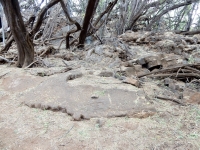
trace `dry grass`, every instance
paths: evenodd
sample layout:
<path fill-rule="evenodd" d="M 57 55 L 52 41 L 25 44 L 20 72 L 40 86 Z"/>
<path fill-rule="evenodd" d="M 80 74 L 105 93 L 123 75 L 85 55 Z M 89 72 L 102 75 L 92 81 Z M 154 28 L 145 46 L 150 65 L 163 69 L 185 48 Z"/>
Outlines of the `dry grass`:
<path fill-rule="evenodd" d="M 131 150 L 175 150 L 200 150 L 200 107 L 196 105 L 186 106 L 188 107 L 182 107 L 173 103 L 156 99 L 152 99 L 153 102 L 158 111 L 156 115 L 145 119 L 127 118 L 128 117 L 119 118 L 94 118 L 90 120 L 77 122 L 71 121 L 71 117 L 64 113 L 48 111 L 49 110 L 41 110 L 27 107 L 21 104 L 20 97 L 23 93 L 10 93 L 3 91 L 0 86 L 0 150 L 62 150 L 82 149 L 91 150 L 95 149 L 112 150 L 120 150 L 124 149 Z M 97 123 L 98 119 L 102 122 L 102 128 Z M 98 94 L 102 94 L 102 92 L 98 92 Z"/>

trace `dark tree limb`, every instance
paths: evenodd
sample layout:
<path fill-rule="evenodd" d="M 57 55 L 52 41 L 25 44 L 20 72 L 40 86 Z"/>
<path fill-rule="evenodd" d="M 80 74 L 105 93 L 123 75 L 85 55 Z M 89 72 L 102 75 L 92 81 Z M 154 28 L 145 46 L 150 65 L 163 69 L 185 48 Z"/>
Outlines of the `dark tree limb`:
<path fill-rule="evenodd" d="M 36 25 L 35 25 L 30 33 L 31 37 L 32 40 L 34 36 L 37 32 L 38 32 L 42 24 L 43 19 L 48 9 L 50 8 L 59 2 L 61 0 L 52 0 L 44 7 L 43 8 L 40 12 L 37 20 Z M 2 49 L 1 49 L 0 53 L 7 51 L 8 51 L 12 44 L 15 41 L 12 35 L 7 41 L 5 47 Z M 27 22 L 25 24 L 26 26 L 30 24 L 31 22 L 34 23 L 35 19 L 32 15 Z"/>
<path fill-rule="evenodd" d="M 81 30 L 81 28 L 80 24 L 76 21 L 73 20 L 70 16 L 68 12 L 68 10 L 66 6 L 65 5 L 63 0 L 60 0 L 60 3 L 63 10 L 67 19 L 69 19 L 69 20 L 71 24 L 75 24 L 76 25 L 76 29 L 69 31 L 66 36 L 66 49 L 69 49 L 70 48 L 69 37 L 70 39 L 70 34 L 74 33 L 80 30 Z"/>
<path fill-rule="evenodd" d="M 78 48 L 82 48 L 84 47 L 84 43 L 87 35 L 88 29 L 90 22 L 90 21 L 94 14 L 93 12 L 95 11 L 94 8 L 95 10 L 95 6 L 98 1 L 99 0 L 89 0 L 88 3 L 84 19 L 83 23 L 83 27 L 80 34 L 79 39 Z"/>
<path fill-rule="evenodd" d="M 105 21 L 109 16 L 110 13 L 116 4 L 117 4 L 118 0 L 114 0 L 114 1 L 109 3 L 109 4 L 105 10 L 106 11 L 102 12 L 93 24 L 91 22 L 90 29 L 88 31 L 87 36 L 89 36 L 93 34 L 102 26 Z M 105 20 L 104 18 L 103 22 L 102 20 L 99 26 L 98 24 L 105 14 L 108 14 L 106 18 Z"/>
<path fill-rule="evenodd" d="M 34 36 L 39 30 L 42 24 L 43 20 L 44 17 L 48 9 L 50 8 L 59 2 L 61 1 L 59 0 L 52 0 L 48 3 L 47 4 L 47 5 L 43 7 L 38 16 L 38 18 L 35 25 L 30 33 L 32 38 L 34 37 Z"/>
<path fill-rule="evenodd" d="M 20 10 L 20 8 L 18 0 L 0 0 L 1 3 L 3 7 L 6 17 L 12 33 L 14 40 L 16 41 L 18 53 L 18 59 L 17 66 L 20 67 L 25 67 L 32 63 L 34 59 L 34 48 L 33 43 L 26 29 Z"/>
<path fill-rule="evenodd" d="M 12 35 L 6 42 L 5 46 L 0 50 L 0 54 L 5 52 L 8 51 L 14 41 L 14 39 Z"/>
<path fill-rule="evenodd" d="M 102 12 L 93 24 L 94 26 L 98 26 L 97 25 L 103 16 L 109 12 L 109 11 L 113 9 L 113 8 L 116 4 L 118 0 L 116 0 L 114 1 L 109 3 L 109 4 L 105 10 L 106 11 Z"/>
<path fill-rule="evenodd" d="M 33 14 L 25 24 L 25 26 L 28 26 L 30 23 L 31 26 L 31 30 L 33 27 L 34 22 L 36 18 L 35 14 L 34 16 Z"/>
<path fill-rule="evenodd" d="M 8 51 L 14 41 L 15 41 L 13 35 L 12 37 L 12 33 L 10 33 L 7 39 L 6 44 L 0 51 L 0 53 L 2 53 Z M 34 15 L 32 16 L 31 16 L 27 22 L 26 21 L 25 26 L 29 26 L 27 25 L 31 24 L 31 29 L 33 27 L 33 23 L 34 23 L 36 17 Z"/>

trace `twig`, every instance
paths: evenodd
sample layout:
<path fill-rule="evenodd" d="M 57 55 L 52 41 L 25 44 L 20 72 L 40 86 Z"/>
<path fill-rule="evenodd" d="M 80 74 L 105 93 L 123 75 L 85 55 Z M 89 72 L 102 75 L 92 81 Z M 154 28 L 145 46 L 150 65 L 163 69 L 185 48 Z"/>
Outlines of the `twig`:
<path fill-rule="evenodd" d="M 181 69 L 180 67 L 178 71 L 177 72 L 176 78 L 177 77 Z"/>
<path fill-rule="evenodd" d="M 100 42 L 102 45 L 103 43 L 103 42 L 96 33 L 96 36 Z"/>
<path fill-rule="evenodd" d="M 62 61 L 68 68 L 69 66 L 63 59 Z"/>
<path fill-rule="evenodd" d="M 74 125 L 66 132 L 65 137 L 74 127 Z"/>
<path fill-rule="evenodd" d="M 60 42 L 59 46 L 58 46 L 57 50 L 59 50 L 62 44 L 65 40 L 66 39 L 62 39 Z"/>
<path fill-rule="evenodd" d="M 185 68 L 193 71 L 200 74 L 200 71 L 197 69 L 193 68 L 189 66 L 186 66 Z"/>
<path fill-rule="evenodd" d="M 49 50 L 49 46 L 45 51 L 41 52 L 43 53 L 38 56 L 41 57 Z"/>
<path fill-rule="evenodd" d="M 74 127 L 74 125 L 72 125 L 72 126 L 63 136 L 58 139 L 60 139 L 64 137 L 68 134 L 69 134 L 69 133 Z"/>
<path fill-rule="evenodd" d="M 46 50 L 42 52 L 43 53 L 38 56 L 41 57 L 45 54 L 52 49 L 56 49 L 52 46 L 49 46 Z"/>

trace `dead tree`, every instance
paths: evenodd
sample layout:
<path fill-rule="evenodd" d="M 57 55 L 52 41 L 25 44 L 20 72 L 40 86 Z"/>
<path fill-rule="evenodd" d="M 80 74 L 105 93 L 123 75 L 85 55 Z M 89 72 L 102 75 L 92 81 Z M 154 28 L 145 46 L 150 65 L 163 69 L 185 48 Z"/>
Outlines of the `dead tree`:
<path fill-rule="evenodd" d="M 46 4 L 47 5 L 43 7 L 38 16 L 38 18 L 35 25 L 32 30 L 30 34 L 31 34 L 33 39 L 34 36 L 39 30 L 42 24 L 43 20 L 44 17 L 48 9 L 50 8 L 59 2 L 61 1 L 59 0 L 51 0 L 50 2 Z"/>
<path fill-rule="evenodd" d="M 43 7 L 39 14 L 37 18 L 38 18 L 34 26 L 29 34 L 29 35 L 31 39 L 31 41 L 34 37 L 34 36 L 39 30 L 41 26 L 45 15 L 48 9 L 50 8 L 59 2 L 61 0 L 52 0 L 46 4 L 47 5 Z M 12 44 L 15 40 L 14 36 L 10 36 L 10 38 L 8 38 L 6 44 L 4 48 L 0 50 L 0 53 L 7 51 L 10 48 Z M 10 15 L 11 13 L 12 15 L 13 11 L 9 11 L 12 9 L 8 7 L 10 6 L 5 6 L 9 8 L 10 9 L 7 9 Z M 8 2 L 5 0 L 0 0 L 1 3 L 3 3 L 7 4 Z M 11 31 L 12 33 L 12 28 Z M 10 1 L 12 0 L 8 0 Z M 27 23 L 26 25 L 28 25 Z M 20 14 L 20 11 L 19 12 Z"/>
<path fill-rule="evenodd" d="M 105 22 L 108 18 L 115 5 L 117 4 L 118 0 L 114 0 L 114 1 L 109 3 L 105 10 L 101 13 L 99 15 L 94 23 L 93 22 L 89 29 L 87 35 L 88 36 L 90 36 L 96 32 Z M 102 18 L 107 14 L 107 15 L 103 20 Z"/>
<path fill-rule="evenodd" d="M 89 0 L 88 3 L 84 19 L 83 24 L 83 26 L 80 34 L 79 39 L 78 47 L 80 48 L 84 47 L 84 43 L 87 35 L 88 28 L 90 24 L 91 18 L 93 17 L 94 13 L 96 7 L 94 7 L 98 4 L 95 4 L 99 1 L 97 0 Z"/>
<path fill-rule="evenodd" d="M 188 17 L 188 21 L 185 28 L 185 31 L 190 31 L 193 19 L 192 19 L 195 8 L 195 7 L 197 3 L 194 3 L 192 6 L 191 10 L 188 12 L 187 17 Z"/>
<path fill-rule="evenodd" d="M 66 38 L 66 49 L 69 49 L 70 48 L 69 37 L 70 39 L 70 34 L 74 33 L 80 30 L 81 30 L 81 28 L 80 24 L 76 21 L 75 21 L 71 18 L 67 8 L 65 5 L 63 0 L 61 0 L 60 3 L 63 10 L 67 19 L 69 19 L 70 23 L 71 24 L 75 24 L 77 29 L 72 30 L 67 33 Z"/>
<path fill-rule="evenodd" d="M 153 18 L 149 24 L 146 28 L 147 31 L 151 30 L 152 26 L 157 22 L 159 21 L 161 17 L 170 11 L 178 8 L 184 6 L 186 6 L 198 1 L 199 0 L 188 0 L 185 2 L 176 4 L 170 7 L 163 10 L 162 12 L 155 16 Z"/>
<path fill-rule="evenodd" d="M 144 0 L 140 1 L 141 0 L 134 0 L 136 1 L 132 1 L 130 6 L 131 8 L 131 14 L 129 18 L 127 30 L 133 29 L 133 27 L 136 22 L 143 14 L 145 10 L 145 8 L 148 2 L 148 0 Z"/>
<path fill-rule="evenodd" d="M 18 0 L 0 0 L 1 3 L 3 7 L 6 17 L 12 33 L 13 37 L 16 42 L 18 51 L 18 59 L 17 66 L 20 67 L 25 67 L 32 63 L 34 59 L 34 48 L 33 43 L 27 31 L 21 14 L 19 5 Z"/>

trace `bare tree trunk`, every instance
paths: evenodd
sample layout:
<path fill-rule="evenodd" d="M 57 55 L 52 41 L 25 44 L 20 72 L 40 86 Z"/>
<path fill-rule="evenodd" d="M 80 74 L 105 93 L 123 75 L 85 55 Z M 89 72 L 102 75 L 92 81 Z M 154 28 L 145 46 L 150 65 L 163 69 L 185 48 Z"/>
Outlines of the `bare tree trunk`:
<path fill-rule="evenodd" d="M 94 14 L 93 11 L 94 13 L 95 9 L 94 11 L 96 4 L 98 1 L 99 0 L 89 0 L 88 3 L 84 19 L 83 23 L 83 27 L 79 37 L 79 42 L 78 46 L 79 48 L 84 47 L 84 43 L 86 38 L 88 29 L 91 19 Z"/>
<path fill-rule="evenodd" d="M 176 22 L 174 30 L 176 31 L 180 25 L 181 22 L 184 16 L 186 11 L 185 11 L 187 7 L 186 5 L 180 12 L 177 17 L 177 24 Z"/>
<path fill-rule="evenodd" d="M 132 1 L 131 6 L 131 14 L 129 18 L 128 25 L 127 29 L 132 29 L 137 20 L 143 15 L 143 11 L 144 11 L 146 4 L 147 6 L 148 1 L 146 0 L 140 1 L 142 0 L 134 0 L 136 1 Z"/>
<path fill-rule="evenodd" d="M 45 14 L 49 8 L 50 8 L 59 2 L 61 0 L 51 0 L 50 2 L 46 4 L 46 6 L 42 8 L 42 9 L 39 14 L 37 18 L 38 18 L 34 27 L 33 27 L 31 32 L 30 33 L 31 39 L 33 39 L 35 34 L 38 32 L 42 24 Z M 9 38 L 8 37 L 9 41 L 8 39 L 4 48 L 0 50 L 0 53 L 7 51 L 8 51 L 12 44 L 15 40 L 14 40 L 13 36 Z M 28 22 L 25 24 L 28 25 L 29 23 L 31 22 L 29 22 L 31 18 L 30 18 Z M 3 1 L 7 1 L 5 0 L 0 0 L 0 2 Z M 36 19 L 32 20 L 35 21 L 35 20 Z M 47 0 L 45 1 L 47 2 Z"/>
<path fill-rule="evenodd" d="M 81 30 L 81 26 L 80 25 L 78 22 L 73 20 L 70 16 L 68 8 L 66 7 L 63 0 L 60 0 L 60 3 L 63 10 L 67 19 L 69 19 L 69 21 L 71 24 L 75 24 L 77 29 L 72 30 L 67 33 L 66 38 L 66 49 L 69 49 L 70 47 L 69 39 L 70 35 L 71 34 L 76 32 L 80 30 Z"/>
<path fill-rule="evenodd" d="M 101 13 L 100 14 L 97 18 L 95 22 L 91 24 L 93 25 L 89 27 L 92 27 L 88 30 L 87 35 L 87 36 L 91 36 L 93 34 L 105 23 L 109 16 L 115 5 L 117 4 L 118 0 L 114 0 L 114 1 L 109 3 L 106 9 Z M 103 18 L 104 16 L 104 20 Z"/>
<path fill-rule="evenodd" d="M 32 63 L 34 59 L 34 48 L 33 43 L 29 36 L 28 32 L 27 32 L 25 27 L 24 22 L 21 15 L 18 0 L 0 0 L 1 3 L 4 9 L 5 14 L 13 36 L 15 41 L 16 41 L 18 52 L 18 61 L 17 66 L 20 67 L 25 67 Z"/>
<path fill-rule="evenodd" d="M 59 0 L 51 0 L 50 2 L 46 4 L 47 5 L 43 7 L 38 16 L 38 18 L 35 25 L 32 30 L 30 34 L 32 35 L 33 38 L 34 36 L 39 30 L 42 24 L 44 16 L 45 16 L 45 14 L 49 8 L 50 8 L 59 2 L 61 1 Z"/>
<path fill-rule="evenodd" d="M 179 4 L 174 5 L 171 7 L 167 8 L 164 10 L 158 15 L 154 17 L 150 23 L 146 28 L 147 31 L 151 30 L 152 27 L 154 23 L 158 22 L 161 17 L 170 11 L 178 8 L 184 6 L 192 4 L 192 3 L 198 1 L 196 0 L 188 0 L 188 1 L 181 3 L 177 3 Z"/>
<path fill-rule="evenodd" d="M 127 1 L 123 0 L 122 0 L 119 5 L 119 11 L 120 13 L 118 23 L 118 32 L 117 30 L 118 34 L 119 35 L 125 32 L 125 27 L 127 20 L 127 16 L 128 10 L 127 12 L 128 5 Z"/>
<path fill-rule="evenodd" d="M 3 46 L 5 46 L 5 33 L 4 29 L 3 16 L 4 15 L 2 5 L 0 5 L 0 26 L 1 24 L 0 28 L 2 28 L 2 34 Z"/>
<path fill-rule="evenodd" d="M 192 23 L 193 19 L 192 19 L 195 7 L 197 3 L 194 3 L 192 6 L 191 10 L 188 12 L 188 21 L 185 28 L 185 31 L 190 31 L 190 30 Z"/>

